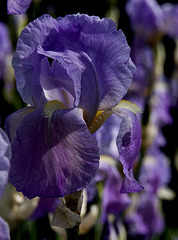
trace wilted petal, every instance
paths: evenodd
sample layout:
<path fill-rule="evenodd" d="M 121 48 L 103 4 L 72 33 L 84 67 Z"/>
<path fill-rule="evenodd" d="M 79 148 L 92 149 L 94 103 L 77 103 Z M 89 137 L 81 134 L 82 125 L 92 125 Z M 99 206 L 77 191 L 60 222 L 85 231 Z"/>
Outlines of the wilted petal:
<path fill-rule="evenodd" d="M 46 118 L 44 112 L 40 109 L 39 109 L 27 114 L 23 119 L 16 132 L 16 136 L 12 142 L 12 157 L 10 173 L 10 180 L 13 185 L 27 197 L 32 198 L 36 196 L 45 197 L 54 197 L 63 196 L 69 194 L 85 187 L 91 180 L 98 168 L 99 150 L 95 139 L 88 130 L 83 118 L 83 110 L 75 108 L 77 109 L 58 109 L 48 118 Z"/>
<path fill-rule="evenodd" d="M 17 14 L 21 14 L 25 13 L 29 6 L 30 6 L 31 0 L 8 0 L 7 3 L 7 10 L 8 14 L 12 14 L 16 15 Z"/>
<path fill-rule="evenodd" d="M 0 197 L 1 199 L 4 189 L 4 188 L 8 180 L 8 175 L 10 164 L 11 150 L 9 141 L 7 136 L 3 130 L 1 128 L 0 131 Z"/>
<path fill-rule="evenodd" d="M 127 109 L 121 108 L 115 108 L 115 114 L 116 114 L 122 118 L 122 121 L 121 121 L 119 133 L 117 139 L 117 145 L 119 153 L 119 159 L 123 165 L 123 171 L 125 175 L 125 178 L 122 185 L 121 190 L 122 193 L 134 192 L 138 192 L 144 188 L 133 178 L 133 171 L 134 163 L 139 151 L 141 144 L 141 128 L 140 123 L 136 115 L 131 111 Z"/>
<path fill-rule="evenodd" d="M 81 219 L 80 215 L 74 212 L 63 203 L 63 201 L 61 201 L 57 208 L 55 212 L 51 223 L 53 227 L 54 226 L 61 227 L 66 229 L 71 228 L 72 228 L 79 225 L 81 223 Z"/>
<path fill-rule="evenodd" d="M 5 240 L 10 240 L 10 233 L 8 225 L 0 216 L 0 239 Z"/>

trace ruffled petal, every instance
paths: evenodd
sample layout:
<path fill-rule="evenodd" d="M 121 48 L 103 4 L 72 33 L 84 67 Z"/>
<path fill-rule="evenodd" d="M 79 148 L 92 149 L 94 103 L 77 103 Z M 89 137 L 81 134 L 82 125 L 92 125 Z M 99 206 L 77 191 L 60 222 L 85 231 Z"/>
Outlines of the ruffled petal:
<path fill-rule="evenodd" d="M 69 194 L 85 187 L 91 180 L 95 174 L 98 168 L 99 158 L 99 149 L 95 139 L 88 130 L 83 118 L 83 110 L 75 108 L 77 109 L 59 109 L 54 111 L 52 115 L 47 118 L 41 109 L 36 110 L 28 114 L 24 117 L 17 130 L 16 136 L 12 142 L 12 157 L 10 173 L 10 182 L 20 191 L 29 198 L 32 198 L 36 196 L 45 197 L 54 197 L 63 196 Z"/>
<path fill-rule="evenodd" d="M 57 31 L 56 28 L 56 20 L 48 15 L 44 15 L 29 24 L 26 27 L 21 33 L 19 37 L 15 54 L 12 61 L 12 65 L 14 69 L 15 73 L 17 88 L 24 102 L 25 102 L 33 106 L 43 106 L 46 102 L 40 82 L 41 64 L 41 60 L 43 59 L 43 55 L 37 54 L 37 46 L 42 45 L 46 37 L 50 35 L 51 39 L 54 39 Z"/>
<path fill-rule="evenodd" d="M 53 19 L 49 15 L 44 15 L 28 25 L 22 32 L 18 41 L 16 54 L 13 59 L 13 66 L 15 70 L 15 74 L 17 81 L 17 88 L 24 101 L 33 106 L 42 106 L 46 100 L 40 83 L 41 63 L 42 59 L 47 56 L 50 58 L 58 60 L 66 70 L 69 77 L 74 81 L 75 95 L 75 105 L 84 108 L 86 111 L 90 122 L 95 114 L 98 104 L 100 110 L 107 109 L 117 105 L 126 93 L 131 83 L 134 66 L 130 58 L 130 50 L 125 37 L 121 30 L 117 31 L 115 23 L 111 20 L 106 18 L 102 19 L 96 17 L 83 14 L 69 15 L 63 18 Z"/>
<path fill-rule="evenodd" d="M 54 45 L 52 46 L 51 50 L 56 51 L 63 51 L 69 49 L 73 51 L 78 52 L 84 51 L 91 59 L 94 66 L 95 66 L 99 81 L 100 97 L 100 108 L 101 110 L 113 107 L 121 100 L 126 93 L 131 83 L 132 77 L 132 73 L 134 70 L 134 66 L 130 58 L 130 49 L 128 45 L 125 37 L 121 30 L 117 31 L 115 23 L 110 19 L 105 18 L 101 19 L 99 17 L 84 15 L 86 14 L 79 14 L 75 15 L 69 15 L 59 20 L 59 25 L 57 38 Z"/>
<path fill-rule="evenodd" d="M 17 15 L 25 13 L 28 8 L 29 8 L 31 1 L 32 0 L 8 0 L 7 3 L 7 10 L 8 14 L 12 14 L 16 15 L 17 13 Z"/>
<path fill-rule="evenodd" d="M 8 175 L 10 166 L 11 150 L 9 141 L 7 136 L 3 130 L 1 128 L 0 131 L 0 197 L 1 199 L 4 189 L 4 188 L 8 180 Z"/>
<path fill-rule="evenodd" d="M 0 217 L 0 239 L 5 240 L 10 240 L 10 233 L 8 224 Z"/>
<path fill-rule="evenodd" d="M 125 175 L 125 178 L 121 187 L 121 188 L 120 192 L 124 193 L 133 192 L 137 192 L 143 189 L 143 188 L 133 177 L 133 171 L 134 163 L 140 149 L 141 143 L 141 128 L 140 123 L 136 115 L 131 111 L 127 109 L 121 108 L 115 108 L 115 114 L 116 114 L 121 117 L 122 121 L 121 120 L 120 128 L 116 143 L 118 148 L 119 154 L 119 159 L 123 165 L 123 171 Z"/>

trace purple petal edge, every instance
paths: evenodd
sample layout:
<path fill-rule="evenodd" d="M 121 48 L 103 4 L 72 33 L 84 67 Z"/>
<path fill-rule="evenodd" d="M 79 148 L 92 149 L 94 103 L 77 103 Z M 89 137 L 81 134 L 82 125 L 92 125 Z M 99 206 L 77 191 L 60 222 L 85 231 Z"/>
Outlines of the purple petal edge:
<path fill-rule="evenodd" d="M 137 192 L 141 191 L 144 188 L 134 179 L 133 175 L 133 171 L 134 163 L 140 149 L 141 143 L 141 126 L 139 120 L 136 115 L 132 111 L 125 109 L 119 108 L 115 110 L 115 114 L 116 114 L 121 117 L 122 121 L 120 127 L 119 133 L 116 141 L 119 153 L 119 159 L 123 166 L 123 171 L 125 175 L 125 177 L 120 190 L 122 193 Z"/>

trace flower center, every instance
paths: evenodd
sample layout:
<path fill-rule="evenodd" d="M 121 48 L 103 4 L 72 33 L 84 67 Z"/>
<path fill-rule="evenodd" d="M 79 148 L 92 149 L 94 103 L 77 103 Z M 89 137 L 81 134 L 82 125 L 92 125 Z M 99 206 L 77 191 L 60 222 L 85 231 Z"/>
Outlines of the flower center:
<path fill-rule="evenodd" d="M 45 117 L 50 118 L 55 110 L 60 109 L 66 109 L 67 107 L 61 102 L 57 100 L 52 100 L 54 101 L 51 101 L 47 103 L 46 104 L 44 109 Z"/>

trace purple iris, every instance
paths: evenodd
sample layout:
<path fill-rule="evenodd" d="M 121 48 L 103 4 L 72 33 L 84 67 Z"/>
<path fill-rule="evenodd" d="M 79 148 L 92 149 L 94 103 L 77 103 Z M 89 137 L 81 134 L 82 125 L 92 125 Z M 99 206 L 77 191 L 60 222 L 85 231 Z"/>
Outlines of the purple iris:
<path fill-rule="evenodd" d="M 14 67 L 18 91 L 25 102 L 31 106 L 21 109 L 7 118 L 7 131 L 12 142 L 12 156 L 10 174 L 10 181 L 16 188 L 29 198 L 37 196 L 44 197 L 54 197 L 63 196 L 82 189 L 91 181 L 97 171 L 99 163 L 99 150 L 96 138 L 92 135 L 100 126 L 104 118 L 109 117 L 113 112 L 122 118 L 122 128 L 117 139 L 121 162 L 125 165 L 124 170 L 125 175 L 132 181 L 132 174 L 133 162 L 140 148 L 141 136 L 140 125 L 135 113 L 131 111 L 116 107 L 126 93 L 131 84 L 134 66 L 130 58 L 130 49 L 121 30 L 117 31 L 115 23 L 109 19 L 101 19 L 97 17 L 80 14 L 54 19 L 48 15 L 44 15 L 28 25 L 22 32 L 19 38 L 15 55 L 12 62 Z"/>
<path fill-rule="evenodd" d="M 10 146 L 7 135 L 6 135 L 2 129 L 0 129 L 0 198 L 1 198 L 4 191 L 5 186 L 8 180 L 8 174 L 10 165 L 10 161 L 11 153 Z M 9 230 L 8 224 L 0 217 L 0 239 L 10 239 Z"/>
<path fill-rule="evenodd" d="M 152 50 L 150 46 L 145 44 L 142 40 L 141 38 L 136 36 L 134 39 L 133 44 L 131 48 L 131 56 L 134 63 L 136 65 L 137 71 L 136 70 L 133 76 L 133 80 L 131 88 L 139 94 L 145 92 L 142 90 L 148 88 L 151 81 L 152 73 L 153 75 L 154 63 L 154 58 Z"/>
<path fill-rule="evenodd" d="M 159 206 L 159 202 L 158 198 L 154 195 L 145 193 L 142 193 L 139 197 L 136 202 L 136 208 L 134 212 L 132 212 L 127 216 L 126 221 L 128 225 L 128 234 L 136 239 L 151 239 L 154 234 L 160 233 L 163 231 L 164 227 L 164 219 L 160 212 Z"/>
<path fill-rule="evenodd" d="M 139 178 L 140 182 L 144 185 L 145 190 L 148 192 L 156 195 L 157 192 L 159 188 L 167 185 L 171 177 L 171 173 L 169 164 L 168 160 L 164 154 L 159 150 L 153 147 L 153 149 L 151 149 L 145 158 L 145 159 L 141 167 L 140 175 Z"/>
<path fill-rule="evenodd" d="M 166 34 L 173 38 L 177 39 L 178 37 L 178 27 L 177 29 L 178 23 L 178 4 L 174 4 L 166 3 L 161 6 L 162 8 L 164 20 L 165 26 L 165 30 Z"/>
<path fill-rule="evenodd" d="M 25 13 L 29 6 L 30 6 L 31 0 L 7 0 L 7 10 L 8 14 L 12 14 L 16 15 L 17 14 L 21 14 Z"/>
<path fill-rule="evenodd" d="M 170 114 L 171 98 L 169 87 L 164 76 L 162 76 L 156 80 L 158 81 L 157 82 L 154 87 L 152 95 L 151 106 L 152 110 L 150 118 L 151 124 L 155 125 L 156 126 L 163 126 L 166 124 L 171 124 L 172 122 L 172 118 Z"/>
<path fill-rule="evenodd" d="M 130 197 L 128 195 L 122 194 L 120 193 L 121 183 L 122 185 L 121 177 L 116 166 L 106 163 L 101 163 L 98 173 L 98 176 L 96 176 L 96 180 L 97 178 L 104 181 L 103 195 L 102 199 L 102 220 L 103 222 L 107 221 L 108 217 L 109 214 L 113 214 L 118 221 L 119 218 L 121 213 L 124 209 L 130 205 L 131 201 Z"/>
<path fill-rule="evenodd" d="M 129 0 L 127 5 L 126 6 L 126 10 L 131 22 L 131 24 L 134 30 L 138 35 L 142 36 L 142 38 L 149 41 L 157 36 L 158 32 L 163 30 L 164 25 L 163 20 L 163 14 L 161 8 L 158 3 L 154 0 Z"/>
<path fill-rule="evenodd" d="M 7 57 L 11 52 L 12 48 L 9 36 L 9 33 L 8 28 L 4 23 L 0 22 L 0 79 L 3 78 L 4 74 L 5 74 L 5 70 L 7 62 Z"/>

